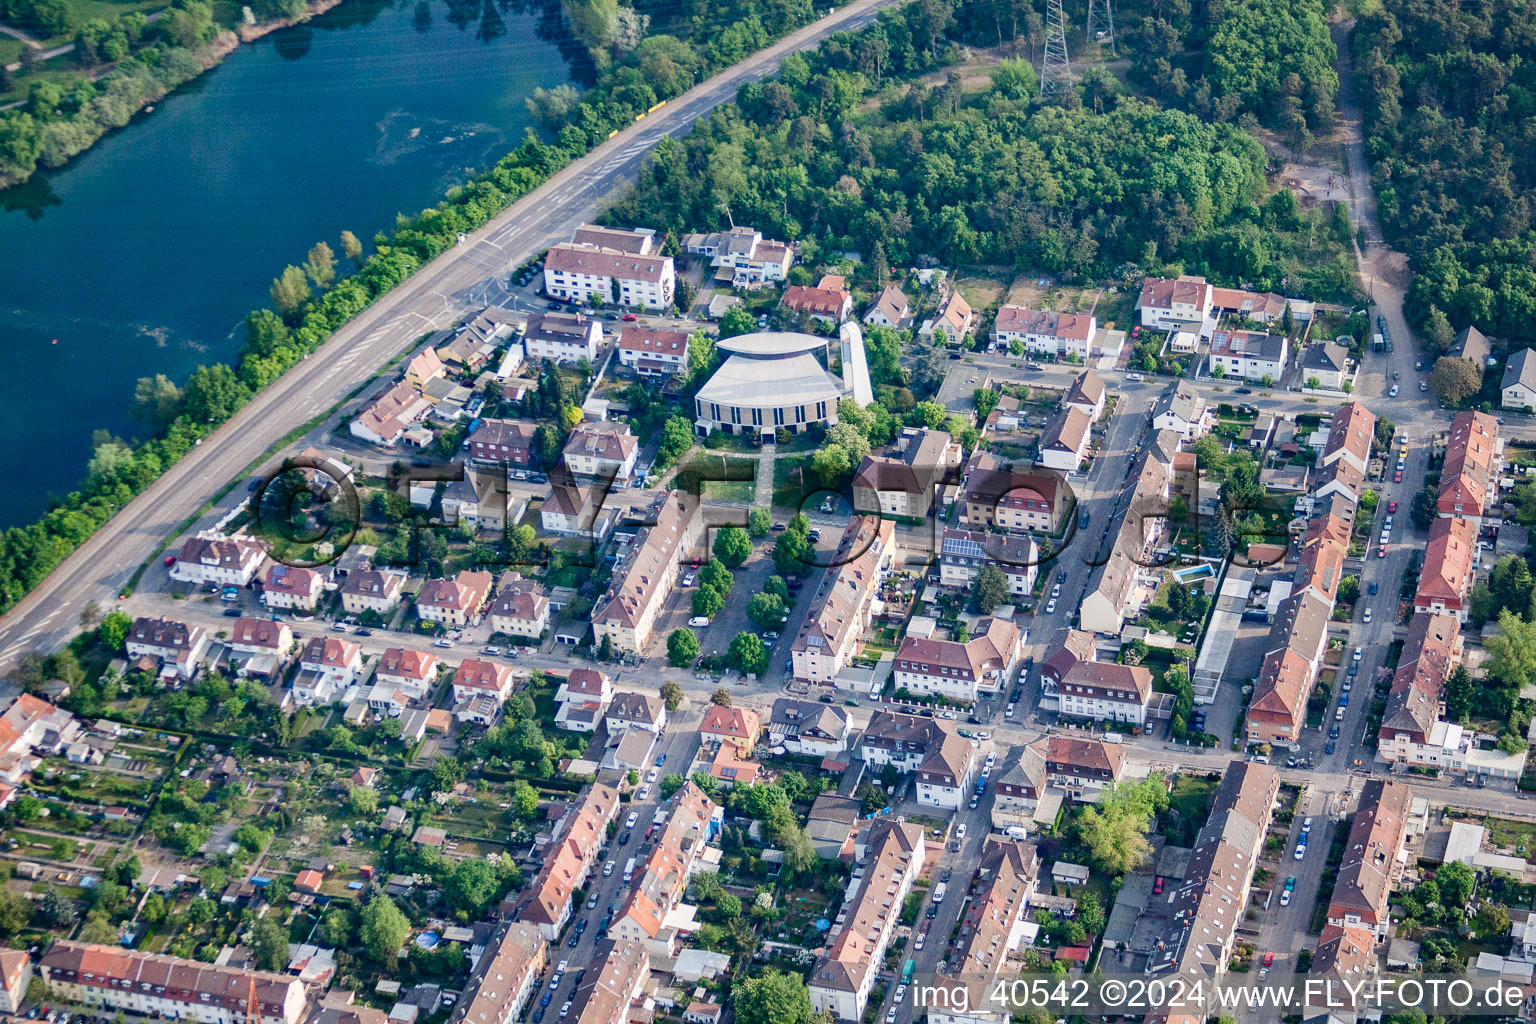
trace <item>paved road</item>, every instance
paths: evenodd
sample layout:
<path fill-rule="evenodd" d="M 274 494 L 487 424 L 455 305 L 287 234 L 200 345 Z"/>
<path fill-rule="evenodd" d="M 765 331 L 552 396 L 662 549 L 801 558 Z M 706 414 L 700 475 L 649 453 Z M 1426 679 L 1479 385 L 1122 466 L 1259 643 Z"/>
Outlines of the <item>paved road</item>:
<path fill-rule="evenodd" d="M 276 382 L 112 519 L 0 621 L 0 672 L 11 667 L 29 649 L 55 650 L 68 639 L 86 602 L 110 603 L 142 562 L 187 519 L 292 428 L 326 411 L 423 332 L 451 325 L 491 292 L 487 283 L 554 242 L 567 240 L 576 225 L 593 217 L 597 199 L 634 178 L 645 157 L 662 138 L 680 134 L 720 104 L 733 99 L 739 86 L 774 73 L 784 55 L 811 48 L 832 34 L 864 26 L 894 0 L 854 0 L 850 4 L 712 78 L 578 160 L 409 279 L 339 331 L 323 347 Z"/>

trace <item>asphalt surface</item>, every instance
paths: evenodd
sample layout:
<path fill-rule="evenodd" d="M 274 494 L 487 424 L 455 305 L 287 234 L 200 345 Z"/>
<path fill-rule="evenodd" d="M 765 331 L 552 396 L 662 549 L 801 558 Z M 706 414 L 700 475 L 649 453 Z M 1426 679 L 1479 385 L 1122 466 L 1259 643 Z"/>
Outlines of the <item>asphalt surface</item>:
<path fill-rule="evenodd" d="M 293 428 L 331 408 L 422 333 L 454 324 L 471 309 L 504 294 L 505 273 L 549 245 L 569 239 L 573 228 L 595 216 L 597 200 L 634 177 L 646 156 L 662 138 L 682 134 L 721 103 L 733 100 L 740 85 L 772 75 L 785 55 L 813 47 L 830 35 L 864 26 L 894 0 L 857 0 L 704 82 L 568 166 L 454 248 L 437 258 L 332 336 L 324 346 L 277 381 L 122 510 L 0 621 L 0 672 L 13 667 L 24 651 L 57 649 L 70 637 L 87 602 L 110 605 L 141 563 L 184 522 Z"/>

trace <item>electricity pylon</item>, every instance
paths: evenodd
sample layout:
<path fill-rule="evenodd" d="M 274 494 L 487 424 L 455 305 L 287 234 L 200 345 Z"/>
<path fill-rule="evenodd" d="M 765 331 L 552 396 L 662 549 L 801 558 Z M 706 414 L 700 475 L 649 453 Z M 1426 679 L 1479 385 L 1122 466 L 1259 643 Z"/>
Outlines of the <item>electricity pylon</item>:
<path fill-rule="evenodd" d="M 1087 22 L 1087 39 L 1096 40 L 1109 51 L 1111 55 L 1116 55 L 1112 7 L 1112 0 L 1089 0 Z"/>
<path fill-rule="evenodd" d="M 1051 93 L 1058 87 L 1069 88 L 1071 84 L 1071 73 L 1066 38 L 1066 23 L 1061 0 L 1048 0 L 1045 22 L 1045 38 L 1041 74 L 1041 87 L 1043 93 Z"/>

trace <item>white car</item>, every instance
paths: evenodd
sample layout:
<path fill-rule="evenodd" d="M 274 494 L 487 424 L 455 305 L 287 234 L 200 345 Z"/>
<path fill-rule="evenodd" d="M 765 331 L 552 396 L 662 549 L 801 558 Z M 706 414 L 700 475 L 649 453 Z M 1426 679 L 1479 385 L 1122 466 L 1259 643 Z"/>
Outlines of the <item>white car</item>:
<path fill-rule="evenodd" d="M 1304 819 L 1302 826 L 1302 830 L 1304 834 L 1310 832 L 1314 820 L 1309 816 Z"/>
<path fill-rule="evenodd" d="M 1291 895 L 1290 891 L 1282 891 L 1280 902 L 1281 907 L 1289 906 Z"/>
<path fill-rule="evenodd" d="M 566 1000 L 562 1006 L 559 1013 L 559 1017 L 564 1018 L 569 1014 L 572 1006 L 572 1001 Z"/>
<path fill-rule="evenodd" d="M 1144 380 L 1144 376 L 1139 373 L 1130 373 L 1126 375 L 1126 380 L 1132 382 L 1139 382 Z"/>
<path fill-rule="evenodd" d="M 893 999 L 893 1003 L 900 1004 L 904 998 L 907 990 L 907 985 L 903 984 L 897 987 Z"/>
<path fill-rule="evenodd" d="M 696 628 L 705 627 L 709 626 L 711 621 L 709 617 L 703 616 L 693 616 L 688 621 L 688 626 Z"/>
<path fill-rule="evenodd" d="M 881 688 L 878 686 L 873 686 L 869 692 L 869 699 L 874 700 L 880 700 Z"/>
<path fill-rule="evenodd" d="M 641 786 L 637 794 L 637 799 L 643 801 L 647 800 L 651 790 L 651 784 L 647 783 Z"/>
<path fill-rule="evenodd" d="M 897 1011 L 895 1007 L 892 1007 L 888 1012 L 885 1018 L 885 1024 L 894 1024 L 897 1016 Z"/>
<path fill-rule="evenodd" d="M 985 764 L 986 770 L 990 770 L 996 763 L 996 752 L 989 752 L 986 759 Z"/>
<path fill-rule="evenodd" d="M 453 642 L 447 638 L 443 638 L 435 641 L 434 646 L 438 648 L 450 648 L 453 646 Z"/>
<path fill-rule="evenodd" d="M 1009 703 L 1005 710 L 1005 718 L 1011 718 L 1014 716 L 1016 709 L 1016 703 Z"/>
<path fill-rule="evenodd" d="M 647 783 L 654 783 L 658 777 L 658 769 L 652 768 L 646 774 L 645 779 Z"/>
<path fill-rule="evenodd" d="M 610 861 L 604 865 L 602 873 L 603 877 L 609 877 L 613 874 L 614 868 L 614 863 Z"/>
<path fill-rule="evenodd" d="M 1363 649 L 1360 647 L 1356 647 L 1353 652 L 1352 660 L 1357 662 L 1361 660 L 1363 656 Z"/>
<path fill-rule="evenodd" d="M 632 811 L 627 818 L 624 826 L 626 830 L 633 829 L 638 820 L 638 812 Z"/>
<path fill-rule="evenodd" d="M 1368 608 L 1364 610 L 1363 621 L 1365 624 L 1369 624 L 1372 620 L 1372 609 Z"/>
<path fill-rule="evenodd" d="M 1058 581 L 1053 587 L 1051 593 L 1051 598 L 1055 598 L 1059 596 L 1061 589 L 1061 585 Z"/>
<path fill-rule="evenodd" d="M 916 951 L 921 951 L 923 949 L 925 942 L 925 936 L 923 933 L 919 933 L 916 938 L 914 947 Z"/>
<path fill-rule="evenodd" d="M 1307 847 L 1305 843 L 1300 843 L 1296 848 L 1294 855 L 1295 860 L 1300 861 L 1304 859 Z"/>
<path fill-rule="evenodd" d="M 696 573 L 690 572 L 685 574 L 682 580 L 683 586 L 693 586 L 696 580 Z"/>
<path fill-rule="evenodd" d="M 1056 601 L 1053 597 L 1048 603 L 1044 612 L 1048 615 L 1054 613 L 1056 606 Z"/>
<path fill-rule="evenodd" d="M 967 827 L 965 823 L 961 823 L 957 826 L 956 833 L 956 838 L 962 840 L 966 837 Z"/>
<path fill-rule="evenodd" d="M 557 970 L 557 974 L 564 974 L 569 966 L 569 960 L 562 960 L 558 963 Z"/>

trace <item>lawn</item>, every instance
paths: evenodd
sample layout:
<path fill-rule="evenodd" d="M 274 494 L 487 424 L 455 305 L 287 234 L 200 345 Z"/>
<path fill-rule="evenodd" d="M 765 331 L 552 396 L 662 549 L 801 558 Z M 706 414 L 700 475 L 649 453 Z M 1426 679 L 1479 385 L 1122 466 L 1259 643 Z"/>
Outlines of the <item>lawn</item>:
<path fill-rule="evenodd" d="M 1004 296 L 1008 293 L 1008 286 L 998 278 L 987 276 L 960 277 L 956 281 L 956 287 L 973 309 L 987 309 L 1001 304 Z"/>
<path fill-rule="evenodd" d="M 811 457 L 806 455 L 776 457 L 774 466 L 773 507 L 799 511 L 805 498 L 818 488 L 818 483 L 814 478 L 802 483 L 802 475 L 809 467 Z"/>

